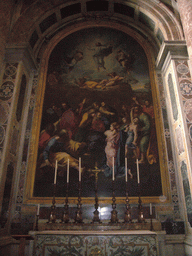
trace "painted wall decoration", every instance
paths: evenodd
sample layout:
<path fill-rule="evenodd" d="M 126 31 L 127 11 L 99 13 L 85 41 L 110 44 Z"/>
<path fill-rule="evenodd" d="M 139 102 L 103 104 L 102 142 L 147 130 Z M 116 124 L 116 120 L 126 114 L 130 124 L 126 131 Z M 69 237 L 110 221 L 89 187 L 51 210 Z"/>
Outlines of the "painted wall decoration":
<path fill-rule="evenodd" d="M 112 29 L 100 27 L 81 30 L 69 35 L 58 43 L 52 52 L 49 60 L 41 126 L 35 181 L 33 193 L 35 197 L 47 197 L 52 196 L 52 187 L 56 160 L 58 161 L 57 184 L 57 196 L 65 196 L 65 187 L 67 176 L 67 167 L 69 158 L 69 197 L 78 197 L 79 159 L 81 159 L 82 175 L 82 197 L 94 197 L 95 193 L 94 188 L 95 176 L 92 170 L 96 168 L 100 170 L 98 177 L 98 196 L 104 198 L 111 197 L 112 175 L 114 169 L 116 196 L 121 197 L 125 196 L 125 157 L 127 158 L 129 196 L 137 196 L 137 174 L 136 159 L 139 158 L 139 168 L 142 196 L 161 196 L 162 188 L 158 152 L 153 104 L 147 58 L 143 49 L 136 40 L 122 32 Z"/>

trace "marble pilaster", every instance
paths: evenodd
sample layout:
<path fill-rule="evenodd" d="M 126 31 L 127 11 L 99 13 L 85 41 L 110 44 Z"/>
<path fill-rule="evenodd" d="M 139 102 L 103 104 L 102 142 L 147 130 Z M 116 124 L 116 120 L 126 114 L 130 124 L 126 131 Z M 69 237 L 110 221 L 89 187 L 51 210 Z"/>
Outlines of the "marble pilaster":
<path fill-rule="evenodd" d="M 190 0 L 178 0 L 178 6 L 180 14 L 183 27 L 184 33 L 185 36 L 188 49 L 189 58 L 190 68 L 191 73 L 192 71 L 192 1 Z"/>

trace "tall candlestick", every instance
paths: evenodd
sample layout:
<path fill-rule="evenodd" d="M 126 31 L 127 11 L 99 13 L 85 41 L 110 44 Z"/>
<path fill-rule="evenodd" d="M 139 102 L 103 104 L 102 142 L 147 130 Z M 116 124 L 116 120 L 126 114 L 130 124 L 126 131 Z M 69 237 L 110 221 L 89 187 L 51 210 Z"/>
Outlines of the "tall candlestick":
<path fill-rule="evenodd" d="M 69 159 L 68 157 L 67 164 L 67 183 L 69 183 Z"/>
<path fill-rule="evenodd" d="M 113 158 L 113 162 L 112 175 L 112 179 L 114 182 L 114 156 Z"/>
<path fill-rule="evenodd" d="M 67 183 L 69 183 L 69 160 L 68 158 L 67 169 Z"/>
<path fill-rule="evenodd" d="M 57 174 L 57 170 L 58 166 L 57 161 L 56 159 L 55 167 L 55 171 L 54 184 L 56 184 Z"/>
<path fill-rule="evenodd" d="M 79 158 L 79 181 L 81 181 L 81 158 Z"/>
<path fill-rule="evenodd" d="M 138 185 L 140 182 L 139 171 L 139 167 L 138 158 L 137 161 L 137 175 Z"/>
<path fill-rule="evenodd" d="M 37 213 L 37 215 L 39 215 L 40 209 L 40 204 L 38 204 Z"/>
<path fill-rule="evenodd" d="M 150 215 L 152 215 L 152 204 L 150 202 Z"/>
<path fill-rule="evenodd" d="M 125 158 L 125 180 L 127 183 L 127 158 Z"/>

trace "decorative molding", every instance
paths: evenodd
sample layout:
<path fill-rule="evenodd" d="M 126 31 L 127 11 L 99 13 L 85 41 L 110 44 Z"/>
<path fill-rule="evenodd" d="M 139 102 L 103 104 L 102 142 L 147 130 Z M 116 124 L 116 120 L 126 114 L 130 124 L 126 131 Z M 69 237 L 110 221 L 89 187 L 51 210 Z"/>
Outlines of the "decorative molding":
<path fill-rule="evenodd" d="M 172 59 L 176 60 L 183 59 L 188 59 L 188 55 L 186 42 L 184 41 L 164 41 L 160 49 L 156 62 L 156 66 L 158 70 L 164 70 L 165 68 Z"/>
<path fill-rule="evenodd" d="M 24 44 L 20 45 L 7 45 L 6 49 L 5 58 L 5 62 L 18 62 L 22 61 L 23 63 L 23 64 L 30 74 L 31 69 L 35 69 L 34 70 L 38 69 L 38 65 L 36 61 L 33 56 L 33 54 L 28 45 Z"/>

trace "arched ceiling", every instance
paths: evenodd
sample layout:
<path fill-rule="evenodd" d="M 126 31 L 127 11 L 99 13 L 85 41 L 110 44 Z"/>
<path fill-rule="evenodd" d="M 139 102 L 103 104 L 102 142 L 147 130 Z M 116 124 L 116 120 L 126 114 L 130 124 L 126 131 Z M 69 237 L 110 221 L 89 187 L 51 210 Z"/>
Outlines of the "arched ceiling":
<path fill-rule="evenodd" d="M 183 33 L 179 22 L 176 18 L 172 9 L 172 0 L 159 1 L 159 0 L 108 0 L 77 0 L 73 1 L 57 0 L 19 0 L 12 19 L 9 41 L 9 44 L 18 44 L 29 43 L 36 59 L 38 59 L 47 42 L 51 40 L 57 34 L 66 29 L 72 31 L 72 27 L 78 29 L 82 27 L 86 27 L 86 24 L 94 24 L 98 26 L 103 24 L 107 27 L 107 24 L 116 24 L 117 27 L 123 25 L 149 42 L 153 49 L 155 57 L 156 56 L 163 41 L 183 40 Z"/>

